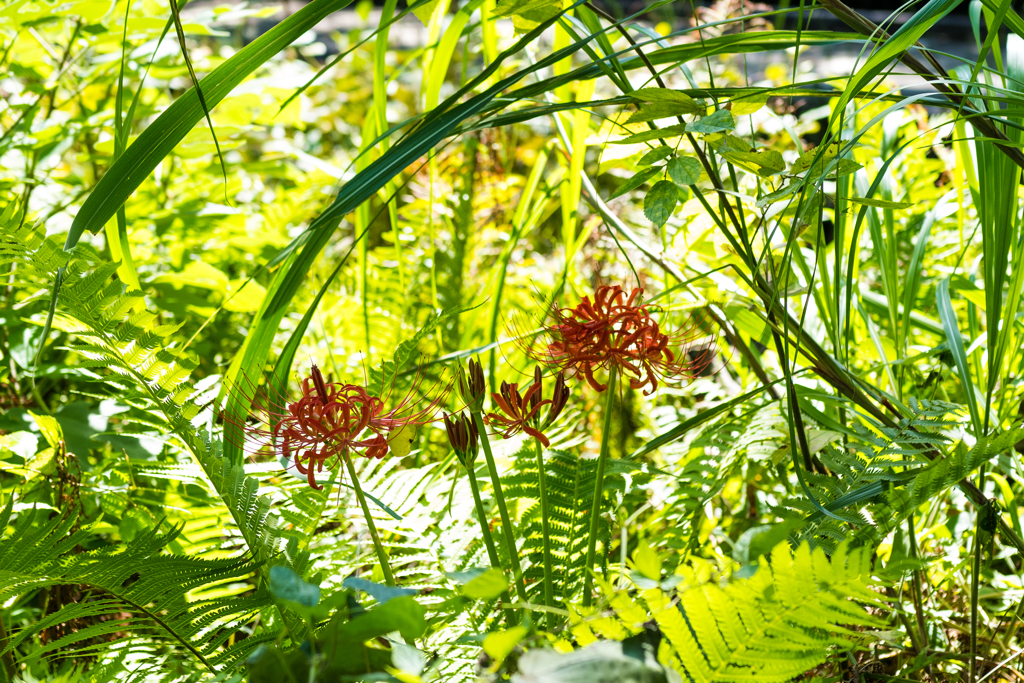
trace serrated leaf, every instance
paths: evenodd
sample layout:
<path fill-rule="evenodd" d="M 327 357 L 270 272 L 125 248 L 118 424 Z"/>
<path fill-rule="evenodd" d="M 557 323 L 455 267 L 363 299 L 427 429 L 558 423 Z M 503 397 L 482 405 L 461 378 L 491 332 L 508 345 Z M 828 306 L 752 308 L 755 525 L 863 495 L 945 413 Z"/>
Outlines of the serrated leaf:
<path fill-rule="evenodd" d="M 611 141 L 611 144 L 634 144 L 659 139 L 664 139 L 678 137 L 684 134 L 687 130 L 687 124 L 676 124 L 676 125 L 654 130 L 645 131 L 633 134 L 623 139 Z"/>
<path fill-rule="evenodd" d="M 753 113 L 765 106 L 771 93 L 764 92 L 753 95 L 744 97 L 732 101 L 730 109 L 734 116 L 741 116 Z"/>
<path fill-rule="evenodd" d="M 660 168 L 648 168 L 639 172 L 619 185 L 608 199 L 614 199 L 623 195 L 639 187 L 645 183 L 651 178 L 659 174 Z"/>
<path fill-rule="evenodd" d="M 863 168 L 863 165 L 851 159 L 841 159 L 836 167 L 830 173 L 830 177 L 835 178 L 841 177 L 852 174 Z"/>
<path fill-rule="evenodd" d="M 725 133 L 715 133 L 704 137 L 705 141 L 709 143 L 714 149 L 720 153 L 737 152 L 749 152 L 753 151 L 752 146 L 745 140 L 737 136 Z"/>
<path fill-rule="evenodd" d="M 672 154 L 673 150 L 672 148 L 663 145 L 653 149 L 644 154 L 637 162 L 637 166 L 648 166 Z"/>
<path fill-rule="evenodd" d="M 710 134 L 722 132 L 735 129 L 735 122 L 731 112 L 724 109 L 720 109 L 707 116 L 702 118 L 688 126 L 689 132 L 701 134 Z"/>
<path fill-rule="evenodd" d="M 683 186 L 696 184 L 701 177 L 702 167 L 698 160 L 691 157 L 678 157 L 671 160 L 667 167 L 667 172 L 672 181 Z"/>
<path fill-rule="evenodd" d="M 686 114 L 702 114 L 704 110 L 703 105 L 685 93 L 679 91 L 663 88 L 643 88 L 631 92 L 630 96 L 639 101 L 658 104 L 670 104 L 684 106 L 689 108 Z"/>
<path fill-rule="evenodd" d="M 658 102 L 645 105 L 630 116 L 626 123 L 641 123 L 666 118 L 681 116 L 694 113 L 694 107 L 689 104 L 678 102 Z"/>
<path fill-rule="evenodd" d="M 677 205 L 678 197 L 676 186 L 673 182 L 663 180 L 655 184 L 644 200 L 644 214 L 651 222 L 660 227 L 666 223 Z"/>
<path fill-rule="evenodd" d="M 735 152 L 726 154 L 725 157 L 729 160 L 742 165 L 751 166 L 753 170 L 762 176 L 769 176 L 780 172 L 785 169 L 785 163 L 781 154 L 774 150 L 761 150 L 756 152 Z"/>
<path fill-rule="evenodd" d="M 793 165 L 791 170 L 793 174 L 797 174 L 809 169 L 816 159 L 827 162 L 832 159 L 837 155 L 839 147 L 838 143 L 831 143 L 823 150 L 817 147 L 815 147 L 803 153 Z"/>
<path fill-rule="evenodd" d="M 792 183 L 776 191 L 761 197 L 755 203 L 756 208 L 761 208 L 786 198 L 794 193 L 800 187 L 800 183 Z"/>
<path fill-rule="evenodd" d="M 563 9 L 560 0 L 506 0 L 499 0 L 493 14 L 498 17 L 511 17 L 517 33 L 525 33 L 535 28 L 541 23 L 558 14 Z"/>

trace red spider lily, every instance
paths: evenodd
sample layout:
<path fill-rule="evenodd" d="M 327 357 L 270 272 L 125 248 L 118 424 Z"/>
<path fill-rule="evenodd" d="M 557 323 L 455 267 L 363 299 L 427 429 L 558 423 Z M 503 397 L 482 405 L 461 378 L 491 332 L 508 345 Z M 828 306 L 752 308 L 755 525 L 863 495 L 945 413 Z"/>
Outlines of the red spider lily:
<path fill-rule="evenodd" d="M 586 295 L 576 307 L 554 310 L 554 323 L 545 328 L 551 340 L 543 352 L 527 351 L 539 361 L 583 376 L 596 391 L 603 392 L 608 386 L 595 380 L 594 372 L 614 367 L 629 379 L 631 388 L 639 389 L 649 385 L 646 396 L 657 390 L 659 380 L 681 377 L 692 377 L 705 367 L 709 359 L 703 353 L 695 360 L 687 360 L 682 348 L 693 339 L 689 331 L 672 335 L 664 333 L 652 314 L 660 309 L 641 303 L 643 290 L 635 287 L 628 296 L 621 287 L 604 285 L 596 290 L 593 301 Z"/>
<path fill-rule="evenodd" d="M 500 393 L 492 393 L 492 399 L 501 411 L 488 414 L 487 419 L 488 424 L 499 428 L 503 438 L 509 438 L 521 431 L 536 439 L 546 447 L 550 447 L 550 441 L 541 431 L 551 425 L 561 412 L 571 394 L 565 383 L 564 373 L 560 371 L 556 377 L 552 398 L 544 399 L 542 395 L 542 377 L 541 368 L 536 366 L 534 376 L 534 382 L 521 394 L 516 383 L 502 382 Z M 542 407 L 549 406 L 546 418 L 541 418 Z"/>
<path fill-rule="evenodd" d="M 390 451 L 386 434 L 410 425 L 422 425 L 434 420 L 437 410 L 447 396 L 447 388 L 425 401 L 418 396 L 423 376 L 418 375 L 409 392 L 389 410 L 385 410 L 385 400 L 372 395 L 362 386 L 325 381 L 317 365 L 311 365 L 310 375 L 302 381 L 302 393 L 297 399 L 285 402 L 282 408 L 268 400 L 262 411 L 269 429 L 245 423 L 244 428 L 251 447 L 255 443 L 255 451 L 263 451 L 269 446 L 276 454 L 294 462 L 298 471 L 306 476 L 311 487 L 321 489 L 314 479 L 314 472 L 322 472 L 326 464 L 340 463 L 350 453 L 361 453 L 370 458 L 382 458 Z"/>

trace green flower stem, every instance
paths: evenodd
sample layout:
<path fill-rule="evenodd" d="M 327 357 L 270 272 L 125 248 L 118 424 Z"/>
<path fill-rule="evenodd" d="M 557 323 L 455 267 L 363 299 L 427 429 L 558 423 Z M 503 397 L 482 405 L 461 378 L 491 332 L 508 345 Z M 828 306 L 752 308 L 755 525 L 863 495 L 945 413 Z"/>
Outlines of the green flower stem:
<path fill-rule="evenodd" d="M 344 458 L 358 501 L 362 509 L 386 582 L 390 586 L 397 585 L 386 554 L 384 550 L 357 477 L 355 470 L 348 453 L 345 453 Z"/>
<path fill-rule="evenodd" d="M 500 571 L 502 570 L 501 564 L 485 513 L 473 463 L 469 463 L 466 468 L 476 509 L 491 567 Z M 509 608 L 506 612 L 506 616 L 510 624 L 516 623 L 514 611 Z M 503 602 L 507 604 L 511 602 L 508 592 L 504 591 L 501 596 Z"/>
<path fill-rule="evenodd" d="M 480 412 L 473 411 L 472 416 L 478 431 L 480 440 L 486 459 L 502 523 L 503 531 L 512 566 L 517 595 L 523 603 L 528 603 L 526 592 L 512 525 L 508 513 L 497 469 L 486 432 L 486 427 Z"/>
<path fill-rule="evenodd" d="M 592 572 L 596 551 L 597 537 L 604 478 L 606 463 L 608 457 L 612 409 L 616 386 L 617 375 L 614 364 L 610 370 L 606 391 L 607 395 L 601 443 L 594 488 L 594 494 L 591 509 L 591 522 L 588 543 L 588 549 L 584 569 L 583 607 L 589 607 L 591 603 L 591 595 L 593 588 L 593 577 Z"/>
<path fill-rule="evenodd" d="M 546 492 L 546 478 L 543 455 L 543 447 L 539 440 L 534 439 L 535 444 L 538 470 L 538 482 L 542 520 L 543 541 L 544 585 L 545 606 L 553 607 L 553 572 L 550 542 L 551 535 L 549 525 L 549 511 Z M 549 613 L 546 618 L 552 619 Z"/>

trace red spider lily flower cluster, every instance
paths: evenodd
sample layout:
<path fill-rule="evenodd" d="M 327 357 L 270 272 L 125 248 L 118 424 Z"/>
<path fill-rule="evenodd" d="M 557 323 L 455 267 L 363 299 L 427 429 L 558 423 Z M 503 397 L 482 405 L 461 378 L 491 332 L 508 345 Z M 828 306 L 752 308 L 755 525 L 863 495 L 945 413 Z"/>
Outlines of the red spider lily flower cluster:
<path fill-rule="evenodd" d="M 309 376 L 303 379 L 301 396 L 278 407 L 269 402 L 264 410 L 267 428 L 246 423 L 244 427 L 248 445 L 255 445 L 254 451 L 263 451 L 269 446 L 277 455 L 292 461 L 299 472 L 305 475 L 311 487 L 321 489 L 315 480 L 314 473 L 323 471 L 325 466 L 340 463 L 351 453 L 360 453 L 371 458 L 382 458 L 390 451 L 386 435 L 410 425 L 417 426 L 434 421 L 438 409 L 447 397 L 447 389 L 425 402 L 418 395 L 423 376 L 417 376 L 409 392 L 389 410 L 385 410 L 385 400 L 371 394 L 362 386 L 325 381 L 317 365 L 312 365 Z"/>
<path fill-rule="evenodd" d="M 550 447 L 550 441 L 542 431 L 553 423 L 565 406 L 570 395 L 563 372 L 559 371 L 556 377 L 553 393 L 550 399 L 543 399 L 542 374 L 541 369 L 538 365 L 535 370 L 533 383 L 521 394 L 517 383 L 502 382 L 499 393 L 492 393 L 492 399 L 501 412 L 488 413 L 487 423 L 497 428 L 504 438 L 509 438 L 521 431 L 536 439 L 545 447 Z M 548 406 L 546 417 L 542 415 L 543 406 Z"/>
<path fill-rule="evenodd" d="M 641 303 L 643 290 L 636 287 L 627 295 L 621 286 L 599 286 L 592 299 L 587 295 L 574 307 L 553 311 L 554 323 L 544 327 L 551 340 L 543 351 L 528 350 L 534 358 L 544 363 L 582 376 L 598 392 L 604 392 L 608 386 L 597 381 L 594 372 L 615 367 L 623 376 L 628 377 L 632 389 L 649 388 L 644 392 L 647 396 L 657 390 L 659 381 L 677 377 L 693 377 L 705 368 L 710 359 L 710 354 L 703 353 L 695 360 L 688 360 L 685 347 L 694 340 L 689 332 L 670 334 L 664 332 L 652 314 L 660 309 Z"/>

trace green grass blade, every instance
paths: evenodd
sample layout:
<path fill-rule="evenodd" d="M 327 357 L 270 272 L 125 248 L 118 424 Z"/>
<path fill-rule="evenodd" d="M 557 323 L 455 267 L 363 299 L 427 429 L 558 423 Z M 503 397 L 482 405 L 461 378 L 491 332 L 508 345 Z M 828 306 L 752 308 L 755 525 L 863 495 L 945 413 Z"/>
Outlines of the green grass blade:
<path fill-rule="evenodd" d="M 957 318 L 952 306 L 949 292 L 950 278 L 946 277 L 940 282 L 936 290 L 936 302 L 949 346 L 960 377 L 976 437 L 980 438 L 983 436 L 981 416 L 969 367 L 963 339 L 959 329 Z"/>
<path fill-rule="evenodd" d="M 180 18 L 180 13 L 176 0 L 170 0 L 170 6 L 172 17 L 185 63 L 197 97 L 212 136 L 221 168 L 224 182 L 225 202 L 228 203 L 227 190 L 227 171 L 226 166 L 210 115 L 210 108 L 205 99 L 201 84 L 198 78 L 188 52 L 184 30 Z"/>
<path fill-rule="evenodd" d="M 691 430 L 706 423 L 754 397 L 783 380 L 779 379 L 767 385 L 762 386 L 703 411 L 694 416 L 680 423 L 668 431 L 654 438 L 630 454 L 629 459 L 635 459 L 675 441 L 681 438 Z"/>
<path fill-rule="evenodd" d="M 118 161 L 104 174 L 75 217 L 64 246 L 65 250 L 73 248 L 86 231 L 94 233 L 102 228 L 141 183 L 203 117 L 204 110 L 196 90 L 192 88 L 173 103 L 141 134 Z M 212 108 L 257 68 L 331 13 L 349 4 L 352 0 L 314 0 L 216 68 L 201 81 L 206 104 Z"/>
<path fill-rule="evenodd" d="M 851 78 L 834 108 L 832 116 L 829 123 L 830 127 L 835 125 L 854 93 L 868 88 L 870 81 L 892 62 L 912 47 L 934 24 L 960 4 L 961 0 L 931 0 L 918 11 L 870 57 L 864 65 Z"/>

